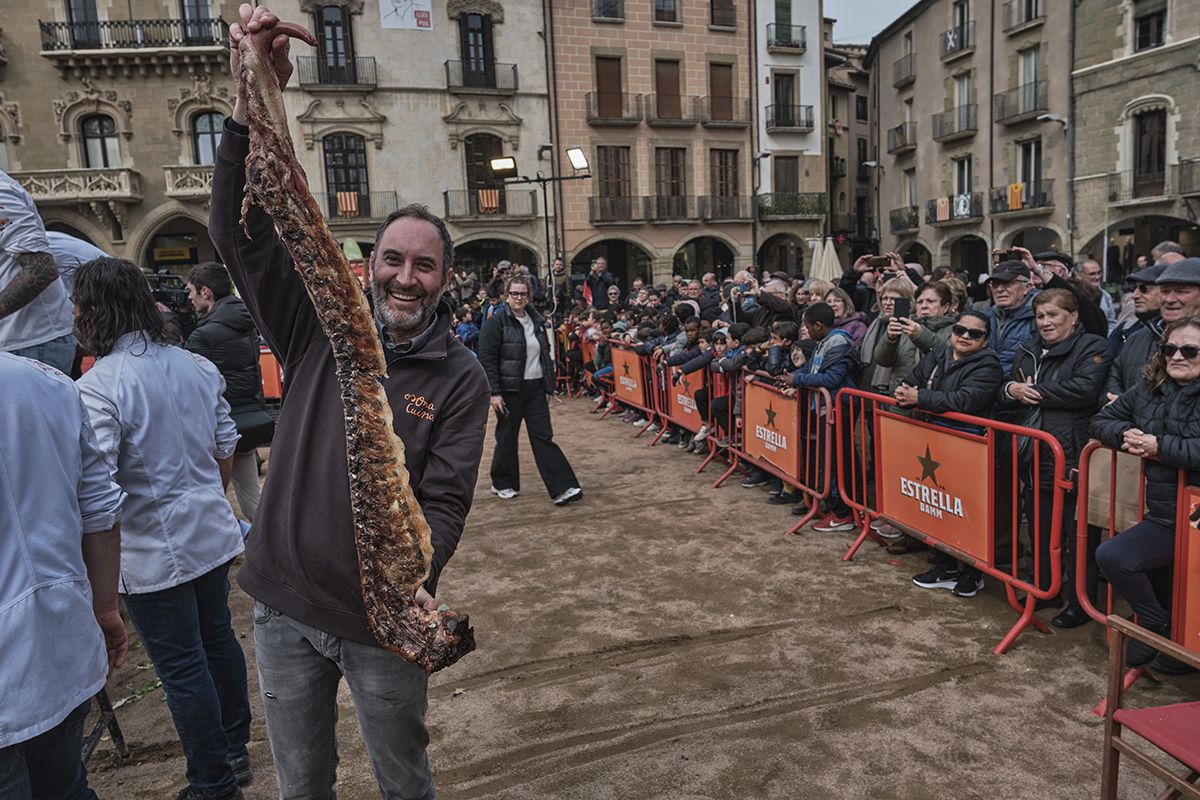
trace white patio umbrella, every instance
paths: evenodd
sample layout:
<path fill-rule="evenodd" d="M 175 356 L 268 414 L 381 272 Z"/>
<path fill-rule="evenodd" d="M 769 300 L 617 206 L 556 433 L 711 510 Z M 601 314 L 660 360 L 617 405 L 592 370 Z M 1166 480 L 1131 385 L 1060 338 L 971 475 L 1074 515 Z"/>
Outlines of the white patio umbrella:
<path fill-rule="evenodd" d="M 812 278 L 819 277 L 823 256 L 824 249 L 820 238 L 815 238 L 808 240 L 812 251 L 804 271 L 807 278 Z"/>
<path fill-rule="evenodd" d="M 824 244 L 821 264 L 818 277 L 831 282 L 836 285 L 840 279 L 843 273 L 843 267 L 840 262 L 836 247 L 832 241 L 832 239 L 827 237 Z"/>

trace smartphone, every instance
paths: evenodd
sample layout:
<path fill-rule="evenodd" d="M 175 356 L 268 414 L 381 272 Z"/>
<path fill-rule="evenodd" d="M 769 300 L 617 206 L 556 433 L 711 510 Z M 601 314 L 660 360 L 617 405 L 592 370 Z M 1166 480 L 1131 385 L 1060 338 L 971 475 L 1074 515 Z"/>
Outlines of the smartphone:
<path fill-rule="evenodd" d="M 911 299 L 901 297 L 896 299 L 894 303 L 893 317 L 907 319 L 911 317 Z"/>
<path fill-rule="evenodd" d="M 868 265 L 875 268 L 889 266 L 892 262 L 890 258 L 886 256 L 870 256 L 868 259 Z"/>
<path fill-rule="evenodd" d="M 1021 259 L 1021 255 L 1012 250 L 998 251 L 993 251 L 994 262 L 999 263 L 1005 261 L 1015 260 L 1020 261 Z"/>

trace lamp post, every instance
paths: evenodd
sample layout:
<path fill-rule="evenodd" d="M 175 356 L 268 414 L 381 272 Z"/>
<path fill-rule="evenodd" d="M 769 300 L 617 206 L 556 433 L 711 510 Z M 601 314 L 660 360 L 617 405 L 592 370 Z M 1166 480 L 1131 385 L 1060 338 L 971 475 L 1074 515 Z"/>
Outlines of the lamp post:
<path fill-rule="evenodd" d="M 536 183 L 541 187 L 547 261 L 546 268 L 547 286 L 550 290 L 552 299 L 552 318 L 557 316 L 558 308 L 558 297 L 554 285 L 552 266 L 555 257 L 552 251 L 548 211 L 547 190 L 548 184 L 566 181 L 591 178 L 588 161 L 582 148 L 576 147 L 565 150 L 574 174 L 565 176 L 545 175 L 539 170 L 532 177 L 519 175 L 515 157 L 506 156 L 490 159 L 489 166 L 493 177 L 501 180 L 506 185 L 531 184 Z"/>
<path fill-rule="evenodd" d="M 751 198 L 752 204 L 752 242 L 751 265 L 757 267 L 758 204 L 757 199 L 761 181 L 759 162 L 771 156 L 771 151 L 762 151 L 752 157 L 752 194 Z M 761 279 L 761 269 L 758 275 Z"/>
<path fill-rule="evenodd" d="M 876 235 L 875 240 L 877 243 L 876 248 L 881 249 L 882 235 L 882 214 L 880 202 L 880 175 L 884 173 L 884 166 L 879 162 L 875 160 L 869 160 L 860 163 L 867 168 L 877 170 L 877 173 L 873 182 L 875 190 L 876 222 Z"/>

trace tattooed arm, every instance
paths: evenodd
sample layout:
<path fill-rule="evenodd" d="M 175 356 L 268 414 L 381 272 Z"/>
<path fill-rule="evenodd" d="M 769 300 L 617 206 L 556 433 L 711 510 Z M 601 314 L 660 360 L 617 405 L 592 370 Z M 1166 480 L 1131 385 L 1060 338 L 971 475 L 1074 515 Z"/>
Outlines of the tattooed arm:
<path fill-rule="evenodd" d="M 0 319 L 10 315 L 29 303 L 58 278 L 59 274 L 52 256 L 46 252 L 37 253 L 18 253 L 15 257 L 20 271 L 7 285 L 0 289 Z"/>

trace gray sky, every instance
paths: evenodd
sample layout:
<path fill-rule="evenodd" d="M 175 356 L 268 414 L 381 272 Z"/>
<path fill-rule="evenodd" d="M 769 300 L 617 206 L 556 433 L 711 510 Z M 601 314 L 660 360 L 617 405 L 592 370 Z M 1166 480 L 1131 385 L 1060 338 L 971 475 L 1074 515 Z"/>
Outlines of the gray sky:
<path fill-rule="evenodd" d="M 897 18 L 913 4 L 916 0 L 824 0 L 824 15 L 837 20 L 834 29 L 834 41 L 848 43 L 868 43 L 873 36 Z"/>

